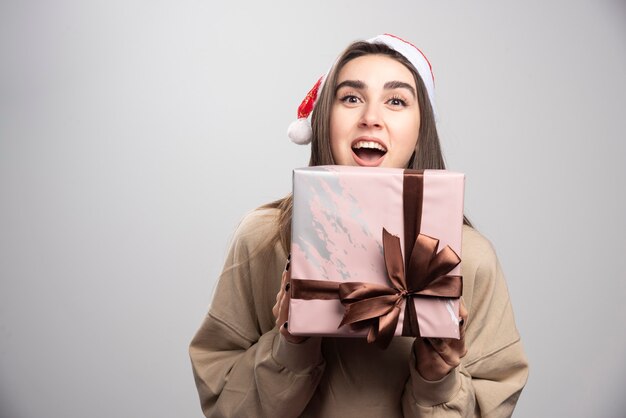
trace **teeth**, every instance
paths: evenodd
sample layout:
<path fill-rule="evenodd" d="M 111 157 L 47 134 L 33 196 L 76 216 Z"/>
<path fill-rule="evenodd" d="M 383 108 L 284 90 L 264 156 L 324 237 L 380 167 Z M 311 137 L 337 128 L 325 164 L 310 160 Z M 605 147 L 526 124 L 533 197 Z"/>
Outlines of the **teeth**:
<path fill-rule="evenodd" d="M 358 141 L 352 148 L 359 149 L 363 148 L 376 149 L 384 152 L 388 151 L 383 146 L 376 142 L 372 141 L 367 141 L 361 140 L 363 141 Z"/>

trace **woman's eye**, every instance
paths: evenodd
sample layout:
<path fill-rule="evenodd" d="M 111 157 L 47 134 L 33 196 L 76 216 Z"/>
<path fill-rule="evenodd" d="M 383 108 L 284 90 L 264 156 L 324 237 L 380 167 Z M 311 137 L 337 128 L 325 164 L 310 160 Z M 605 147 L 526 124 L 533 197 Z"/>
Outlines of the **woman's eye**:
<path fill-rule="evenodd" d="M 359 99 L 357 96 L 351 95 L 344 95 L 340 100 L 345 103 L 351 104 L 355 104 L 359 103 Z"/>
<path fill-rule="evenodd" d="M 406 102 L 403 99 L 399 98 L 392 98 L 387 102 L 393 106 L 402 106 L 402 107 L 406 106 Z"/>

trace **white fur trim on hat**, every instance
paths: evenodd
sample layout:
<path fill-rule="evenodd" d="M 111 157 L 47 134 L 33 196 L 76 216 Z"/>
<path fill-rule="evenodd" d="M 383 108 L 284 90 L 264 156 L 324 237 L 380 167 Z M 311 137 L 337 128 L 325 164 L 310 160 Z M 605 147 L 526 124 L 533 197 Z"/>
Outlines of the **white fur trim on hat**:
<path fill-rule="evenodd" d="M 434 114 L 436 115 L 434 95 L 434 78 L 430 63 L 422 52 L 414 45 L 396 36 L 389 34 L 383 34 L 367 40 L 368 43 L 381 43 L 386 45 L 392 49 L 398 52 L 408 59 L 418 72 L 423 81 L 427 91 L 429 100 Z"/>
<path fill-rule="evenodd" d="M 289 138 L 295 143 L 299 145 L 305 145 L 310 143 L 312 138 L 312 129 L 310 121 L 308 118 L 301 118 L 294 121 L 289 125 L 287 133 Z"/>

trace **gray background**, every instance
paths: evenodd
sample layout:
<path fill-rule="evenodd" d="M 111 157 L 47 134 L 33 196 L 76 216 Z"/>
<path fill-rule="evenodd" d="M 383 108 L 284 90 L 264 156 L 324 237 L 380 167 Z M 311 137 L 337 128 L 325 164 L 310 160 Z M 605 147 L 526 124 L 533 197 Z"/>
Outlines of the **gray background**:
<path fill-rule="evenodd" d="M 305 93 L 348 42 L 389 31 L 420 45 L 434 66 L 442 140 L 449 168 L 467 173 L 466 213 L 494 244 L 506 272 L 518 324 L 531 364 L 531 377 L 516 409 L 518 417 L 623 417 L 626 380 L 625 285 L 626 255 L 625 187 L 626 9 L 624 1 L 425 2 L 335 1 L 232 2 L 227 5 L 205 1 L 4 1 L 0 5 L 0 411 L 1 417 L 197 417 L 201 416 L 186 347 L 207 309 L 234 228 L 246 212 L 289 191 L 291 170 L 308 163 L 308 148 L 289 144 L 285 131 Z"/>

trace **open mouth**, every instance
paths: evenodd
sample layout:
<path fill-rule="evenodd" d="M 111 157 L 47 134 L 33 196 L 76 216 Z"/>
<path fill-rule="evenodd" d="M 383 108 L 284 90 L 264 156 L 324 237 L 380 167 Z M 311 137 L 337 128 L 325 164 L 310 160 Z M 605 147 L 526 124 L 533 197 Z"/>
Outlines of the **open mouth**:
<path fill-rule="evenodd" d="M 382 162 L 383 158 L 387 152 L 387 149 L 380 142 L 369 140 L 358 140 L 352 144 L 352 150 L 355 157 L 355 161 L 362 166 L 377 166 Z"/>

